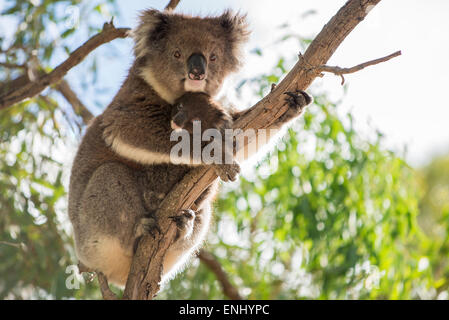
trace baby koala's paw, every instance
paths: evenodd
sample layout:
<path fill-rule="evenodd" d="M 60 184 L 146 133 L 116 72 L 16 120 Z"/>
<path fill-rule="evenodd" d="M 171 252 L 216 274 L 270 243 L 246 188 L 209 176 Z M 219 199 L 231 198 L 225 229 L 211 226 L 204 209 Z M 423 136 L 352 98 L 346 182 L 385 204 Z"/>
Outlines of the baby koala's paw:
<path fill-rule="evenodd" d="M 209 129 L 217 129 L 223 132 L 226 129 L 232 128 L 233 120 L 229 114 L 222 110 L 213 107 L 200 109 L 195 109 L 191 106 L 184 106 L 183 104 L 179 104 L 175 107 L 177 111 L 173 117 L 170 123 L 173 130 L 185 129 L 191 133 L 193 129 L 193 121 L 200 121 L 201 125 L 201 131 Z"/>
<path fill-rule="evenodd" d="M 233 121 L 231 116 L 224 112 L 219 112 L 217 111 L 213 117 L 212 115 L 208 122 L 205 123 L 205 128 L 208 129 L 212 128 L 217 129 L 221 131 L 223 131 L 226 129 L 231 129 L 233 124 Z"/>
<path fill-rule="evenodd" d="M 297 112 L 301 112 L 304 107 L 311 103 L 312 99 L 305 91 L 301 90 L 297 90 L 294 92 L 285 92 L 285 93 L 288 97 L 287 96 L 286 100 L 291 108 L 295 110 Z"/>
<path fill-rule="evenodd" d="M 194 222 L 196 214 L 195 211 L 188 209 L 184 209 L 186 210 L 182 210 L 175 216 L 171 216 L 170 218 L 175 222 L 178 229 L 177 235 L 176 236 L 176 240 L 189 238 L 193 232 Z"/>
<path fill-rule="evenodd" d="M 217 175 L 219 176 L 222 181 L 226 182 L 231 181 L 235 181 L 237 177 L 240 172 L 240 165 L 235 161 L 234 160 L 232 164 L 215 164 L 213 165 Z"/>

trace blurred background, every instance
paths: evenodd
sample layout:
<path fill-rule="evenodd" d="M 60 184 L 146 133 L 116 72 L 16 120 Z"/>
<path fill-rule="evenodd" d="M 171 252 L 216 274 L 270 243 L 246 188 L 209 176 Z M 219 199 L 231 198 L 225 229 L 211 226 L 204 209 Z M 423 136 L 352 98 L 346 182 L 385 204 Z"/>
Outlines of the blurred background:
<path fill-rule="evenodd" d="M 223 185 L 216 203 L 214 223 L 205 248 L 219 264 L 241 297 L 247 299 L 449 299 L 449 105 L 444 94 L 449 81 L 449 1 L 383 0 L 345 40 L 327 64 L 348 67 L 402 50 L 402 56 L 347 76 L 343 87 L 340 78 L 330 74 L 316 80 L 308 90 L 316 100 L 281 138 L 245 164 L 241 178 L 235 183 Z M 101 299 L 96 278 L 92 281 L 77 275 L 71 227 L 67 215 L 67 190 L 71 164 L 86 124 L 63 93 L 60 85 L 49 87 L 39 95 L 0 111 L 0 299 Z M 90 1 L 0 0 L 0 95 L 10 81 L 26 73 L 29 67 L 50 71 L 67 58 L 70 53 L 96 33 L 113 17 L 116 27 L 135 27 L 139 10 L 151 7 L 162 10 L 169 1 L 136 1 L 96 0 Z M 240 108 L 248 108 L 267 94 L 272 83 L 278 83 L 294 64 L 313 38 L 346 1 L 314 0 L 290 1 L 249 0 L 182 0 L 175 11 L 198 15 L 218 15 L 226 8 L 247 12 L 253 35 L 246 48 L 246 62 L 242 70 L 227 81 L 220 95 Z M 100 114 L 111 100 L 125 78 L 133 59 L 131 39 L 117 39 L 98 48 L 63 79 L 93 116 Z M 215 273 L 195 257 L 188 268 L 163 288 L 157 299 L 227 299 Z"/>

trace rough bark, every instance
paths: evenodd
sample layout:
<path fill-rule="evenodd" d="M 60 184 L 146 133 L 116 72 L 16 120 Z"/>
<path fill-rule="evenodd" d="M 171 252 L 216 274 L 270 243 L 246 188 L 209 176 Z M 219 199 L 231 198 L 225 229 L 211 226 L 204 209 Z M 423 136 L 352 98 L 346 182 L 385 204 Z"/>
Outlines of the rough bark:
<path fill-rule="evenodd" d="M 137 250 L 134 255 L 133 260 L 124 293 L 124 299 L 135 300 L 149 300 L 154 298 L 159 291 L 163 263 L 166 252 L 174 240 L 177 232 L 177 228 L 175 222 L 171 219 L 167 219 L 158 224 L 161 232 L 157 233 L 152 236 L 145 236 L 140 239 Z"/>

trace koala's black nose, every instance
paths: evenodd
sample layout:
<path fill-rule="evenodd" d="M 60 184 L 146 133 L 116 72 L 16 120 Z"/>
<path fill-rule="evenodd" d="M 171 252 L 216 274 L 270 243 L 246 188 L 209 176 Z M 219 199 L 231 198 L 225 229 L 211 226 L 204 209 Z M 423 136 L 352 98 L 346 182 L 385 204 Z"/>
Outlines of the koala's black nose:
<path fill-rule="evenodd" d="M 194 53 L 187 59 L 188 75 L 189 79 L 194 80 L 203 80 L 205 77 L 207 62 L 203 54 L 198 53 Z"/>

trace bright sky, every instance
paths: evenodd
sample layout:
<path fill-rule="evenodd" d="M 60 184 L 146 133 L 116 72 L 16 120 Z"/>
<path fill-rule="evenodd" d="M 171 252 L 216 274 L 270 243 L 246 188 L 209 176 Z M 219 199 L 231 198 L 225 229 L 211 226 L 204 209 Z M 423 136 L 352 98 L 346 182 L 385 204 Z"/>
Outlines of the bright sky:
<path fill-rule="evenodd" d="M 449 0 L 383 0 L 347 38 L 327 64 L 348 67 L 401 50 L 403 55 L 388 62 L 365 69 L 355 74 L 346 76 L 349 87 L 341 112 L 351 110 L 362 131 L 370 124 L 385 134 L 388 146 L 402 152 L 406 144 L 408 150 L 407 158 L 412 165 L 424 164 L 434 155 L 447 153 L 449 149 L 449 104 L 444 93 L 449 89 Z M 260 47 L 264 49 L 264 57 L 247 59 L 247 65 L 237 77 L 246 77 L 270 70 L 280 52 L 290 57 L 300 50 L 296 42 L 289 42 L 281 47 L 272 44 L 279 36 L 278 26 L 287 22 L 302 36 L 315 35 L 337 10 L 344 4 L 347 0 L 285 0 L 281 1 L 263 0 L 216 0 L 212 1 L 200 0 L 182 0 L 176 11 L 195 14 L 217 14 L 228 8 L 247 12 L 252 31 L 251 41 L 248 48 Z M 121 2 L 123 17 L 117 21 L 117 25 L 135 26 L 137 11 L 151 7 L 162 9 L 166 1 L 130 1 Z M 314 85 L 330 92 L 336 98 L 341 96 L 340 78 L 330 75 L 316 81 Z M 312 9 L 316 10 L 316 14 L 301 19 L 301 14 Z M 108 74 L 109 81 L 116 81 L 125 75 L 114 77 Z M 125 72 L 129 64 L 124 64 L 119 73 Z"/>

